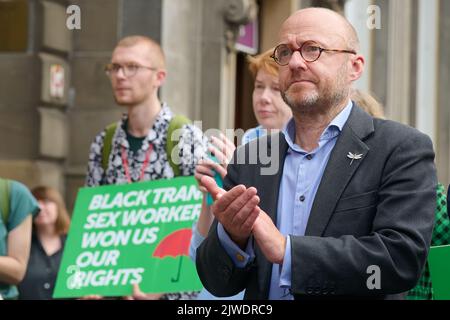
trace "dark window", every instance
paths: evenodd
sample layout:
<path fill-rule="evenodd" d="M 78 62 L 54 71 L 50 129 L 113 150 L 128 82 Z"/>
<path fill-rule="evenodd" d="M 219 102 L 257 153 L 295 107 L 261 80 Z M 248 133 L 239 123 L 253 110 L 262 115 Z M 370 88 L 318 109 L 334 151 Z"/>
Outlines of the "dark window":
<path fill-rule="evenodd" d="M 28 26 L 28 0 L 0 0 L 0 52 L 18 52 L 27 50 Z"/>

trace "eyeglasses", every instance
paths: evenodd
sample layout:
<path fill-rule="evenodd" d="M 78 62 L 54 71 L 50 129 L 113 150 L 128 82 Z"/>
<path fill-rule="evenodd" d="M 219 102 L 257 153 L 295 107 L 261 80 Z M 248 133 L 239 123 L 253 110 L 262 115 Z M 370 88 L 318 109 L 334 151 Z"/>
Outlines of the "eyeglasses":
<path fill-rule="evenodd" d="M 151 70 L 155 71 L 158 69 L 151 67 L 143 66 L 135 64 L 132 63 L 123 65 L 114 63 L 110 63 L 105 66 L 105 72 L 107 76 L 116 75 L 119 71 L 121 68 L 125 77 L 131 77 L 135 75 L 138 71 L 138 70 L 142 68 Z"/>
<path fill-rule="evenodd" d="M 287 44 L 281 44 L 275 47 L 273 54 L 271 56 L 278 65 L 283 66 L 288 65 L 292 56 L 296 51 L 300 52 L 303 59 L 307 62 L 314 62 L 319 59 L 323 51 L 330 52 L 346 53 L 353 54 L 358 54 L 353 50 L 327 49 L 323 48 L 319 46 L 313 41 L 305 41 L 299 49 L 293 49 Z"/>

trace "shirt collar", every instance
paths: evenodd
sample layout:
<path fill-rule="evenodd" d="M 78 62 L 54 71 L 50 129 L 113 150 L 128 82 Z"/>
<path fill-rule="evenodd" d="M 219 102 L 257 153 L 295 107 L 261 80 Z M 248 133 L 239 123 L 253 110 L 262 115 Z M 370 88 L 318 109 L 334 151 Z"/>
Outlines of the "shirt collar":
<path fill-rule="evenodd" d="M 162 138 L 160 133 L 158 133 L 163 127 L 169 123 L 171 119 L 174 115 L 168 106 L 167 103 L 163 102 L 161 109 L 159 113 L 155 119 L 155 121 L 146 138 L 143 142 L 141 149 L 144 151 L 148 149 L 150 143 L 157 145 L 162 143 Z M 128 142 L 126 133 L 124 129 L 126 123 L 128 119 L 127 113 L 123 113 L 121 121 L 119 130 L 117 134 L 116 139 L 118 143 L 127 149 L 130 147 Z"/>
<path fill-rule="evenodd" d="M 350 115 L 353 105 L 352 101 L 350 99 L 349 101 L 344 109 L 332 120 L 327 128 L 327 129 L 332 126 L 334 126 L 338 128 L 340 132 L 341 132 Z"/>
<path fill-rule="evenodd" d="M 321 135 L 320 140 L 328 140 L 333 138 L 339 135 L 348 119 L 350 115 L 353 105 L 353 103 L 350 99 L 345 107 L 330 123 Z M 283 129 L 283 133 L 286 141 L 291 149 L 296 150 L 300 150 L 299 146 L 295 144 L 295 122 L 294 118 L 291 118 Z"/>

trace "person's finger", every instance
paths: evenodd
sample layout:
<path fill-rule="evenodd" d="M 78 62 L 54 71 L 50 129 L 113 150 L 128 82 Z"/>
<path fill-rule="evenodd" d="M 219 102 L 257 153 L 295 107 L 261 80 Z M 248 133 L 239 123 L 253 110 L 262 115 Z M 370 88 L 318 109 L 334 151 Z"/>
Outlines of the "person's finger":
<path fill-rule="evenodd" d="M 249 188 L 229 206 L 225 212 L 225 214 L 231 217 L 231 224 L 239 227 L 246 221 L 248 216 L 259 203 L 260 199 L 256 194 L 256 188 Z"/>
<path fill-rule="evenodd" d="M 199 190 L 203 193 L 207 193 L 208 192 L 206 188 L 201 184 L 201 178 L 206 175 L 204 175 L 196 173 L 194 173 L 194 176 L 197 182 Z"/>
<path fill-rule="evenodd" d="M 244 223 L 242 225 L 242 230 L 245 232 L 251 232 L 255 223 L 261 212 L 260 208 L 257 205 L 251 212 L 248 216 Z"/>
<path fill-rule="evenodd" d="M 201 192 L 206 193 L 208 192 L 206 188 L 202 185 L 201 180 L 202 176 L 208 176 L 213 177 L 215 176 L 215 172 L 207 166 L 218 168 L 217 169 L 219 173 L 219 174 L 223 174 L 223 170 L 221 168 L 217 163 L 213 162 L 209 163 L 204 163 L 201 165 L 197 165 L 195 170 L 194 172 L 194 176 L 197 181 L 199 189 Z"/>
<path fill-rule="evenodd" d="M 237 216 L 244 217 L 244 212 L 240 213 L 240 211 L 244 206 L 248 202 L 256 195 L 256 189 L 252 187 L 252 190 L 244 189 L 238 189 L 234 198 L 229 203 L 229 204 L 222 207 L 219 205 L 223 205 L 223 201 L 219 201 L 213 205 L 215 210 L 221 214 L 216 215 L 218 219 L 230 233 L 234 233 L 236 235 L 236 231 L 240 228 L 240 224 L 246 219 L 241 217 L 241 220 L 236 220 L 235 217 Z M 229 191 L 233 191 L 236 187 Z"/>
<path fill-rule="evenodd" d="M 219 138 L 213 136 L 211 137 L 212 143 L 208 148 L 211 153 L 216 156 L 216 157 L 222 165 L 227 165 L 231 159 L 235 148 L 234 144 L 227 139 L 225 135 L 221 134 Z"/>
<path fill-rule="evenodd" d="M 165 294 L 159 293 L 156 293 L 152 294 L 146 294 L 146 300 L 158 300 Z"/>
<path fill-rule="evenodd" d="M 194 171 L 194 177 L 197 182 L 197 184 L 199 188 L 203 188 L 204 190 L 204 188 L 201 181 L 201 180 L 203 176 L 204 178 L 205 174 L 197 172 L 198 171 Z"/>
<path fill-rule="evenodd" d="M 228 160 L 228 162 L 230 161 L 236 148 L 236 147 L 234 144 L 233 140 L 228 139 L 224 134 L 220 133 L 220 136 L 225 146 L 225 154 Z"/>
<path fill-rule="evenodd" d="M 225 146 L 225 144 L 222 138 L 220 136 L 220 138 L 213 136 L 211 136 L 212 145 L 214 146 L 222 152 L 224 150 Z"/>
<path fill-rule="evenodd" d="M 132 297 L 137 300 L 142 300 L 146 298 L 146 294 L 141 291 L 139 285 L 140 284 L 133 284 Z"/>
<path fill-rule="evenodd" d="M 210 145 L 208 148 L 208 151 L 212 153 L 217 159 L 220 164 L 227 164 L 228 162 L 226 155 L 224 152 L 214 145 Z"/>
<path fill-rule="evenodd" d="M 207 163 L 201 165 L 197 165 L 195 169 L 195 173 L 198 173 L 203 175 L 207 175 L 213 177 L 214 177 L 215 173 L 211 169 L 212 164 L 205 164 Z"/>
<path fill-rule="evenodd" d="M 86 296 L 80 297 L 79 300 L 102 300 L 103 298 L 103 296 L 97 295 L 88 295 Z"/>
<path fill-rule="evenodd" d="M 259 198 L 256 194 L 256 189 L 252 187 L 252 190 L 248 189 L 231 204 L 218 220 L 220 221 L 231 237 L 239 246 L 244 245 L 245 240 L 250 236 L 256 219 L 259 213 L 259 209 L 257 209 L 257 205 L 259 202 Z"/>
<path fill-rule="evenodd" d="M 221 165 L 211 160 L 207 162 L 205 161 L 202 166 L 202 167 L 205 166 L 209 169 L 214 173 L 213 177 L 215 174 L 216 173 L 211 170 L 213 170 L 220 174 L 219 175 L 223 178 L 226 176 L 227 172 L 226 168 L 225 168 Z"/>
<path fill-rule="evenodd" d="M 163 295 L 162 293 L 143 293 L 140 289 L 139 285 L 137 284 L 133 284 L 133 292 L 132 299 L 137 300 L 156 300 L 160 299 Z"/>
<path fill-rule="evenodd" d="M 222 178 L 223 180 L 227 174 L 227 169 L 218 164 L 217 163 L 214 167 L 214 170 L 216 170 Z"/>
<path fill-rule="evenodd" d="M 219 149 L 225 154 L 227 154 L 232 150 L 234 151 L 235 148 L 233 143 L 222 133 L 221 132 L 218 138 L 216 138 L 217 144 L 216 144 Z"/>
<path fill-rule="evenodd" d="M 208 176 L 203 176 L 200 181 L 201 183 L 207 190 L 212 196 L 214 200 L 217 200 L 222 197 L 222 195 L 226 194 L 226 191 L 221 188 L 220 189 L 214 179 Z"/>
<path fill-rule="evenodd" d="M 233 141 L 229 139 L 222 133 L 220 133 L 220 137 L 221 137 L 223 142 L 226 144 L 227 148 L 227 150 L 231 151 L 231 153 L 232 151 L 233 153 L 236 148 L 236 147 L 233 142 Z"/>
<path fill-rule="evenodd" d="M 207 168 L 211 170 L 212 170 L 219 165 L 219 166 L 222 165 L 213 160 L 209 159 L 205 159 L 201 160 L 201 165 L 202 167 Z M 196 166 L 199 166 L 200 165 L 200 161 L 199 164 Z"/>
<path fill-rule="evenodd" d="M 230 190 L 224 193 L 214 202 L 212 210 L 222 216 L 227 220 L 232 218 L 236 212 L 230 208 L 230 205 L 243 194 L 244 194 L 247 188 L 243 185 L 239 185 L 234 187 Z"/>

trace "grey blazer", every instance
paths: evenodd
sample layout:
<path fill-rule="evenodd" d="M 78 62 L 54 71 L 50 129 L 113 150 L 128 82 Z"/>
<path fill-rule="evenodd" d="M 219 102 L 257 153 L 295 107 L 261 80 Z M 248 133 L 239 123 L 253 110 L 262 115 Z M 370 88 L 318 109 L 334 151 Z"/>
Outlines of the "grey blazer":
<path fill-rule="evenodd" d="M 428 137 L 415 129 L 392 121 L 373 118 L 354 104 L 352 111 L 332 151 L 314 200 L 305 236 L 290 235 L 292 250 L 291 293 L 298 299 L 321 298 L 372 298 L 385 299 L 401 297 L 402 293 L 414 287 L 420 276 L 428 253 L 434 221 L 435 202 L 437 181 L 432 143 Z M 246 288 L 245 299 L 268 299 L 272 267 L 254 242 L 256 259 L 245 268 L 237 268 L 220 244 L 217 234 L 217 221 L 215 221 L 207 237 L 198 249 L 196 261 L 199 276 L 206 289 L 218 296 L 231 296 Z M 263 137 L 237 149 L 224 182 L 225 190 L 239 184 L 256 187 L 261 200 L 260 207 L 276 222 L 278 191 L 283 172 L 283 165 L 288 146 L 282 133 L 271 137 Z M 280 160 L 279 169 L 272 175 L 261 175 L 261 169 L 270 165 L 254 152 L 256 145 L 267 146 L 272 161 Z M 381 289 L 369 289 L 368 283 L 373 272 L 370 266 L 379 266 Z M 347 156 L 349 152 L 363 155 L 360 160 L 351 161 Z"/>

